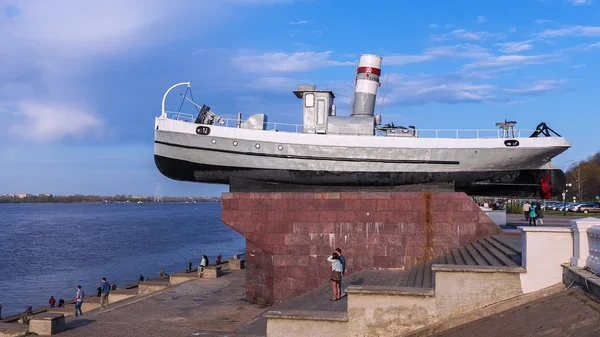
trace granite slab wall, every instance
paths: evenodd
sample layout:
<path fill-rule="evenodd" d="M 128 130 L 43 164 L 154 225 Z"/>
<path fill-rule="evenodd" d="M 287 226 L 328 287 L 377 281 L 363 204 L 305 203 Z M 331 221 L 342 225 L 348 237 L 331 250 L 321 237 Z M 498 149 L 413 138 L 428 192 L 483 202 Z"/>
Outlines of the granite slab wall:
<path fill-rule="evenodd" d="M 465 193 L 451 192 L 349 192 L 327 193 L 283 192 L 258 193 L 254 192 L 235 192 L 222 194 L 222 221 L 246 238 L 247 299 L 253 303 L 269 305 L 276 304 L 315 288 L 329 281 L 331 270 L 330 263 L 325 260 L 338 246 L 346 257 L 348 274 L 367 268 L 407 268 L 483 237 L 503 232 Z"/>

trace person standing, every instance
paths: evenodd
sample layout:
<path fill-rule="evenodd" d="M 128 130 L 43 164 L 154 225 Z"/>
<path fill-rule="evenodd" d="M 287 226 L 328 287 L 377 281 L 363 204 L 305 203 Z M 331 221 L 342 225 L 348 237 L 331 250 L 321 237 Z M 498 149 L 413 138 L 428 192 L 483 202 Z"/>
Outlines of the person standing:
<path fill-rule="evenodd" d="M 342 255 L 342 252 L 340 248 L 336 248 L 335 251 L 338 253 L 340 262 L 342 265 L 342 275 L 345 275 L 346 267 L 346 260 L 344 255 Z M 346 296 L 347 295 L 344 290 L 342 285 L 342 281 L 340 280 L 339 286 L 340 290 L 340 297 L 342 298 Z"/>
<path fill-rule="evenodd" d="M 200 266 L 198 270 L 199 277 L 202 277 L 203 272 L 204 268 L 208 265 L 208 259 L 206 255 L 202 255 L 202 260 L 201 258 Z"/>
<path fill-rule="evenodd" d="M 2 310 L 2 306 L 0 303 L 0 321 L 2 318 L 1 312 Z"/>
<path fill-rule="evenodd" d="M 523 210 L 525 216 L 525 220 L 531 222 L 530 219 L 530 212 L 531 204 L 528 203 L 530 202 L 526 202 L 523 206 L 522 210 Z"/>
<path fill-rule="evenodd" d="M 54 308 L 56 303 L 56 301 L 52 295 L 49 300 L 49 302 L 50 308 Z"/>
<path fill-rule="evenodd" d="M 188 271 L 191 271 L 192 269 L 192 261 L 189 261 L 188 266 Z"/>
<path fill-rule="evenodd" d="M 116 282 L 112 282 L 111 289 L 112 290 L 116 290 L 117 288 L 116 284 L 114 283 Z"/>
<path fill-rule="evenodd" d="M 542 220 L 544 216 L 542 212 L 542 209 L 540 204 L 538 203 L 537 202 L 535 210 L 536 214 L 536 218 L 540 225 L 543 225 L 543 220 Z"/>
<path fill-rule="evenodd" d="M 332 264 L 331 280 L 332 288 L 332 297 L 329 301 L 336 301 L 340 299 L 340 285 L 342 277 L 342 265 L 339 259 L 339 256 L 337 252 L 335 252 L 326 260 Z"/>
<path fill-rule="evenodd" d="M 81 308 L 83 303 L 84 293 L 82 289 L 81 290 L 81 285 L 78 285 L 77 288 L 76 298 L 75 307 L 75 317 L 78 317 L 79 315 L 83 315 L 82 309 Z"/>
<path fill-rule="evenodd" d="M 536 207 L 534 203 L 532 206 L 531 204 L 529 215 L 529 225 L 537 226 L 536 225 L 536 215 L 537 217 L 536 211 Z"/>
<path fill-rule="evenodd" d="M 109 283 L 110 282 L 107 282 L 105 277 L 102 278 L 101 289 L 101 310 L 103 310 L 105 305 L 106 305 L 107 309 L 109 305 L 109 301 L 108 299 L 111 287 Z"/>
<path fill-rule="evenodd" d="M 96 289 L 97 291 L 97 297 L 101 297 L 102 291 L 102 287 L 99 285 L 98 284 Z"/>

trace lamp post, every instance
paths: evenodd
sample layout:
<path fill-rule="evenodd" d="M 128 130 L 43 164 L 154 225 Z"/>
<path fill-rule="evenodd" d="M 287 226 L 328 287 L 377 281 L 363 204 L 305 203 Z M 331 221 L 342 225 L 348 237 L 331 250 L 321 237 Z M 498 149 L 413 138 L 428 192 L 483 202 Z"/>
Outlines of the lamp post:
<path fill-rule="evenodd" d="M 573 185 L 570 183 L 566 183 L 565 185 L 565 189 L 563 193 L 562 192 L 563 200 L 563 212 L 565 217 L 566 215 L 566 193 L 568 192 L 567 187 L 571 187 Z"/>

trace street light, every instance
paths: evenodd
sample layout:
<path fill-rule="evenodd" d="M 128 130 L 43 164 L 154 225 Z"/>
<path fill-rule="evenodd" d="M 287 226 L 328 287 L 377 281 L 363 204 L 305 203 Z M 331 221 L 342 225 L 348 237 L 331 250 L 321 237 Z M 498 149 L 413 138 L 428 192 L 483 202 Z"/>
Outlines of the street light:
<path fill-rule="evenodd" d="M 568 192 L 567 187 L 571 187 L 573 185 L 570 183 L 566 183 L 565 186 L 564 192 L 562 193 L 563 199 L 563 206 L 564 216 L 566 216 L 566 193 Z"/>

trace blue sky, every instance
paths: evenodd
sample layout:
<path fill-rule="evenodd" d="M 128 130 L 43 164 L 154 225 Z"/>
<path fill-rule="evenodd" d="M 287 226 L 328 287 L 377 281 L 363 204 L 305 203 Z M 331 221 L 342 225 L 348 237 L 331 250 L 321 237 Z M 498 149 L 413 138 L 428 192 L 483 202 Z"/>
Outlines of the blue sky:
<path fill-rule="evenodd" d="M 385 122 L 428 129 L 494 129 L 496 121 L 516 120 L 520 128 L 530 130 L 543 121 L 569 140 L 574 146 L 552 162 L 561 168 L 567 160 L 581 160 L 600 149 L 595 138 L 600 121 L 598 87 L 600 80 L 600 6 L 595 0 L 413 1 L 384 1 L 376 2 L 309 0 L 261 0 L 179 1 L 106 0 L 98 1 L 58 0 L 0 0 L 0 193 L 109 194 L 153 195 L 157 181 L 161 181 L 163 195 L 215 196 L 226 190 L 226 186 L 175 182 L 160 175 L 153 162 L 153 118 L 159 114 L 162 95 L 171 84 L 190 80 L 196 102 L 206 104 L 223 117 L 264 112 L 271 121 L 301 123 L 300 104 L 291 91 L 299 84 L 314 84 L 322 88 L 333 88 L 337 95 L 338 114 L 347 114 L 355 62 L 361 53 L 374 53 L 383 56 L 382 81 L 390 74 L 382 115 Z M 181 102 L 177 98 L 168 101 L 168 108 L 176 110 Z"/>

